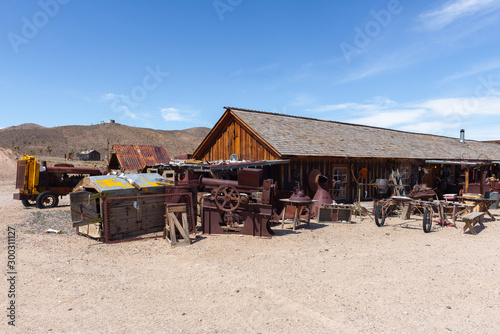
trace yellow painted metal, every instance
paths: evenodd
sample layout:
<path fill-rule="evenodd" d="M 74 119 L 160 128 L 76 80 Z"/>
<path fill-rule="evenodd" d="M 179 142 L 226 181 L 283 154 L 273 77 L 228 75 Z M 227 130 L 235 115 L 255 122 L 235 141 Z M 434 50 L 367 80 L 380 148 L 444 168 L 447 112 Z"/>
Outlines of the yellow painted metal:
<path fill-rule="evenodd" d="M 105 188 L 118 187 L 126 189 L 127 188 L 135 188 L 130 184 L 122 182 L 119 182 L 115 179 L 110 178 L 108 179 L 97 180 L 93 181 L 96 182 L 101 188 Z"/>
<path fill-rule="evenodd" d="M 21 190 L 21 193 L 38 195 L 39 193 L 37 187 L 39 183 L 39 179 L 40 165 L 36 162 L 36 158 L 33 156 L 27 155 L 20 160 L 26 160 L 26 166 L 24 180 L 25 185 L 24 190 Z"/>

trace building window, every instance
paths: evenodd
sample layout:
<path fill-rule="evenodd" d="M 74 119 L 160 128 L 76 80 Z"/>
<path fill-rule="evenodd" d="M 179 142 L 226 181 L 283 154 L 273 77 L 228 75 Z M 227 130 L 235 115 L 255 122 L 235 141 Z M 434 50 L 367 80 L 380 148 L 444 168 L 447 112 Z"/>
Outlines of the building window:
<path fill-rule="evenodd" d="M 333 179 L 335 182 L 334 188 L 332 192 L 332 198 L 336 199 L 337 198 L 347 198 L 347 178 L 348 174 L 347 171 L 347 167 L 334 167 L 333 170 Z"/>

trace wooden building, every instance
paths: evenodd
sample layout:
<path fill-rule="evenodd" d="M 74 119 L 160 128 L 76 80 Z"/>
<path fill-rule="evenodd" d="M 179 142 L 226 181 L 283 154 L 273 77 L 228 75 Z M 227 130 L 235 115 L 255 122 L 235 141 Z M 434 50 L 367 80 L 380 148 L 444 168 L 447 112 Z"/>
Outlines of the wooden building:
<path fill-rule="evenodd" d="M 316 169 L 335 181 L 335 188 L 331 189 L 333 197 L 339 200 L 352 201 L 356 195 L 359 182 L 363 197 L 376 196 L 377 188 L 370 185 L 378 179 L 389 179 L 395 172 L 405 186 L 410 187 L 416 184 L 426 184 L 432 188 L 437 180 L 454 182 L 458 186 L 462 176 L 460 172 L 469 166 L 476 166 L 481 169 L 481 175 L 492 168 L 499 168 L 495 163 L 500 161 L 500 145 L 470 140 L 461 141 L 457 138 L 406 132 L 381 128 L 236 108 L 225 107 L 226 111 L 193 154 L 193 159 L 208 161 L 228 160 L 233 153 L 240 159 L 252 161 L 290 159 L 290 164 L 269 166 L 268 176 L 277 180 L 280 189 L 291 190 L 298 182 L 303 189 L 308 189 L 308 176 L 311 171 Z M 366 174 L 365 178 L 358 174 L 363 170 Z"/>
<path fill-rule="evenodd" d="M 83 151 L 76 154 L 76 158 L 77 160 L 88 161 L 100 161 L 101 159 L 101 153 L 95 150 L 86 150 L 88 151 Z"/>

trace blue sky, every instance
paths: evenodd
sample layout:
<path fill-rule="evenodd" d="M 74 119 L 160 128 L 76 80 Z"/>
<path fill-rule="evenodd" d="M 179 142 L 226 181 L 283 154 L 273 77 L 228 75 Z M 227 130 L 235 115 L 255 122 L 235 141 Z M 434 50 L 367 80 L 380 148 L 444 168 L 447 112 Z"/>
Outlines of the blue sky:
<path fill-rule="evenodd" d="M 111 119 L 132 126 L 171 130 L 200 126 L 212 127 L 224 112 L 223 106 L 236 107 L 457 137 L 461 128 L 465 129 L 467 138 L 481 140 L 500 139 L 500 0 L 401 1 L 289 1 L 253 0 L 145 1 L 45 0 L 35 1 L 5 0 L 0 3 L 1 60 L 0 65 L 0 128 L 30 122 L 49 127 L 64 125 L 90 125 Z"/>

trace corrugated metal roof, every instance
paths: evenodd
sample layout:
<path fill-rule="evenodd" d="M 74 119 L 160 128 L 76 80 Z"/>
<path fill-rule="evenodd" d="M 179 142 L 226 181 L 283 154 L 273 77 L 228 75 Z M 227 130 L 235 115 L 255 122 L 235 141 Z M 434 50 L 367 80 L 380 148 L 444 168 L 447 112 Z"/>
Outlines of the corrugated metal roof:
<path fill-rule="evenodd" d="M 301 117 L 236 108 L 226 107 L 238 118 L 253 130 L 284 157 L 299 156 L 356 157 L 427 159 L 500 160 L 500 145 L 496 144 L 476 141 L 466 139 L 465 143 L 461 143 L 458 138 L 416 133 L 352 124 Z"/>
<path fill-rule="evenodd" d="M 170 163 L 170 158 L 165 146 L 132 145 L 113 145 L 113 149 L 123 170 L 142 170 L 146 167 Z"/>

